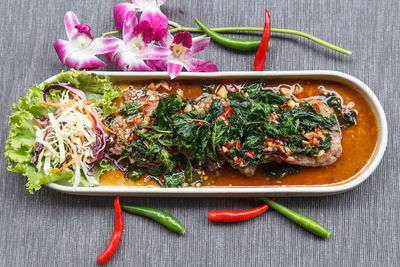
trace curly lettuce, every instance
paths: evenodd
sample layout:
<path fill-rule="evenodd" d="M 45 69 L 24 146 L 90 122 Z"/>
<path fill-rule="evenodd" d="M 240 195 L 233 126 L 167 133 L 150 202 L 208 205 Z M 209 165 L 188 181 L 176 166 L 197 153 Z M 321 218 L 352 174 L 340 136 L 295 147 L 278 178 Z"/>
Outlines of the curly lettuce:
<path fill-rule="evenodd" d="M 102 115 L 104 119 L 117 110 L 112 104 L 113 99 L 119 96 L 120 92 L 118 88 L 112 84 L 109 77 L 95 74 L 88 74 L 84 71 L 71 70 L 67 72 L 62 72 L 56 76 L 54 80 L 50 82 L 46 82 L 41 85 L 35 85 L 29 89 L 26 95 L 19 99 L 18 103 L 13 103 L 14 112 L 9 118 L 9 123 L 11 127 L 8 140 L 6 142 L 5 151 L 4 155 L 8 161 L 8 170 L 14 172 L 20 173 L 28 178 L 26 186 L 30 193 L 40 189 L 43 184 L 65 180 L 69 181 L 72 184 L 74 177 L 74 172 L 69 169 L 65 169 L 57 173 L 46 175 L 42 170 L 38 171 L 36 167 L 31 162 L 34 155 L 34 148 L 36 144 L 36 131 L 34 125 L 34 118 L 45 118 L 49 112 L 54 112 L 54 108 L 43 105 L 43 90 L 48 86 L 55 83 L 67 83 L 85 92 L 88 98 L 96 100 L 95 105 L 103 110 Z M 107 161 L 102 161 L 96 168 L 94 173 L 97 178 L 106 171 L 110 170 L 115 167 Z M 88 186 L 89 184 L 82 176 L 81 183 L 84 186 Z M 48 96 L 54 96 L 57 90 L 49 90 Z"/>

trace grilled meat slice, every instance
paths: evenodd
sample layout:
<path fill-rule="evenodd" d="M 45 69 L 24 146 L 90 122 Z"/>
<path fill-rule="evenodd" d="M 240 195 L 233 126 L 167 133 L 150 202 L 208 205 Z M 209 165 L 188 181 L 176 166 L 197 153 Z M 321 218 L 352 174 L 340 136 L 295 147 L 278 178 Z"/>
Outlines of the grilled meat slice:
<path fill-rule="evenodd" d="M 314 156 L 304 155 L 293 155 L 293 160 L 288 161 L 289 163 L 298 165 L 302 166 L 315 167 L 321 167 L 333 164 L 342 154 L 342 148 L 341 141 L 342 137 L 339 125 L 336 125 L 330 129 L 323 129 L 322 132 L 331 136 L 331 147 L 329 150 L 325 151 L 319 155 Z M 335 111 L 326 104 L 320 100 L 314 99 L 308 101 L 311 105 L 316 104 L 318 105 L 320 110 L 320 114 L 325 117 L 328 117 Z"/>

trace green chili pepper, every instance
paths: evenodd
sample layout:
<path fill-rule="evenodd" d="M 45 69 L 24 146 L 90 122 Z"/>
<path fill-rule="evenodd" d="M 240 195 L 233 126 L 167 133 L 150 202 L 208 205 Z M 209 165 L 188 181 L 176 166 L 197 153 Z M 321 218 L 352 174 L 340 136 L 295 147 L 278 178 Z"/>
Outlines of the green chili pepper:
<path fill-rule="evenodd" d="M 307 230 L 319 236 L 324 238 L 328 238 L 330 235 L 330 231 L 315 221 L 294 211 L 293 211 L 286 207 L 268 198 L 261 198 L 261 200 L 268 204 L 270 206 L 274 209 L 301 226 Z"/>
<path fill-rule="evenodd" d="M 135 206 L 130 206 L 124 205 L 123 204 L 122 209 L 128 212 L 148 217 L 162 224 L 171 230 L 175 232 L 180 234 L 184 234 L 185 233 L 185 229 L 183 226 L 176 218 L 169 214 L 163 211 L 156 209 L 147 207 Z"/>
<path fill-rule="evenodd" d="M 227 47 L 239 50 L 246 51 L 253 50 L 257 50 L 260 44 L 261 40 L 262 39 L 248 40 L 244 40 L 233 38 L 228 37 L 220 34 L 213 31 L 201 22 L 196 18 L 195 19 L 195 20 L 201 30 L 208 35 L 211 39 L 220 44 Z"/>

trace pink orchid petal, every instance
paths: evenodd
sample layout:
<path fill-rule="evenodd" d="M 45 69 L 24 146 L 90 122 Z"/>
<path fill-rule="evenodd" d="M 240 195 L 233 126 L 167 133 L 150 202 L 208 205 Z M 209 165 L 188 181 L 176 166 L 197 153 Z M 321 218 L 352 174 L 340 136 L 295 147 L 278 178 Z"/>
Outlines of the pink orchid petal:
<path fill-rule="evenodd" d="M 123 52 L 116 54 L 114 58 L 114 63 L 120 67 L 123 71 L 155 71 L 155 68 L 153 68 L 145 64 L 143 60 L 136 57 L 131 53 L 127 52 Z"/>
<path fill-rule="evenodd" d="M 192 44 L 191 51 L 193 55 L 199 53 L 199 52 L 204 50 L 209 44 L 210 42 L 210 38 L 208 37 L 203 37 L 205 38 L 201 38 L 193 40 Z"/>
<path fill-rule="evenodd" d="M 129 3 L 120 3 L 114 6 L 114 19 L 117 30 L 121 30 L 123 26 L 125 17 L 126 15 L 129 11 L 133 11 L 135 13 L 137 12 L 134 5 Z"/>
<path fill-rule="evenodd" d="M 153 34 L 153 39 L 157 41 L 161 40 L 165 35 L 168 31 L 168 19 L 158 8 L 155 10 L 144 10 L 141 16 L 140 21 L 145 21 L 149 22 L 153 30 L 154 36 Z"/>
<path fill-rule="evenodd" d="M 163 38 L 162 38 L 158 41 L 161 46 L 164 47 L 168 48 L 169 50 L 169 48 L 172 43 L 174 38 L 172 34 L 168 32 L 167 31 L 167 35 L 166 33 Z"/>
<path fill-rule="evenodd" d="M 126 13 L 125 18 L 123 24 L 123 40 L 128 41 L 132 39 L 134 37 L 133 32 L 138 23 L 137 19 L 135 15 L 138 12 L 134 11 L 131 10 Z"/>
<path fill-rule="evenodd" d="M 75 29 L 75 26 L 79 24 L 79 21 L 77 17 L 72 11 L 68 11 L 65 15 L 64 22 L 67 35 L 69 40 L 72 40 L 73 37 L 77 31 L 77 29 Z"/>
<path fill-rule="evenodd" d="M 187 70 L 191 72 L 217 72 L 218 70 L 217 66 L 212 62 L 210 61 L 206 61 L 199 59 L 192 58 L 186 65 L 187 65 Z"/>
<path fill-rule="evenodd" d="M 192 38 L 191 34 L 187 31 L 183 31 L 185 32 L 178 32 L 174 37 L 173 43 L 181 45 L 189 49 L 190 48 L 192 47 Z"/>
<path fill-rule="evenodd" d="M 140 21 L 140 22 L 134 29 L 133 34 L 135 37 L 141 35 L 144 43 L 148 43 L 152 41 L 153 37 L 153 29 L 149 22 L 147 21 Z"/>
<path fill-rule="evenodd" d="M 167 58 L 171 53 L 171 51 L 166 48 L 161 47 L 153 45 L 146 45 L 137 53 L 137 57 L 148 60 L 157 60 Z"/>
<path fill-rule="evenodd" d="M 90 52 L 83 50 L 79 50 L 81 51 L 76 51 L 67 56 L 66 60 L 65 61 L 65 65 L 71 68 L 78 70 L 84 69 L 89 70 L 107 66 L 104 62 L 99 59 L 93 54 L 89 53 Z"/>
<path fill-rule="evenodd" d="M 167 61 L 164 59 L 160 60 L 145 60 L 145 61 L 147 65 L 153 67 L 151 68 L 155 68 L 161 71 L 167 71 L 167 63 L 166 65 Z"/>
<path fill-rule="evenodd" d="M 89 25 L 85 24 L 77 24 L 79 25 L 75 25 L 75 27 L 77 30 L 78 31 L 79 35 L 84 34 L 92 40 L 94 39 L 94 36 L 90 33 L 91 29 Z M 74 35 L 77 36 L 78 34 Z"/>
<path fill-rule="evenodd" d="M 74 47 L 71 42 L 64 40 L 59 39 L 53 45 L 60 60 L 63 65 L 65 65 L 65 63 L 67 56 L 75 51 L 76 51 L 75 45 Z"/>
<path fill-rule="evenodd" d="M 173 79 L 178 76 L 181 71 L 182 71 L 183 65 L 181 64 L 177 64 L 169 62 L 168 65 L 168 73 L 171 79 Z"/>
<path fill-rule="evenodd" d="M 94 39 L 90 46 L 94 54 L 103 54 L 111 52 L 115 50 L 119 45 L 119 44 L 123 42 L 117 38 L 113 37 L 115 38 L 98 38 Z"/>

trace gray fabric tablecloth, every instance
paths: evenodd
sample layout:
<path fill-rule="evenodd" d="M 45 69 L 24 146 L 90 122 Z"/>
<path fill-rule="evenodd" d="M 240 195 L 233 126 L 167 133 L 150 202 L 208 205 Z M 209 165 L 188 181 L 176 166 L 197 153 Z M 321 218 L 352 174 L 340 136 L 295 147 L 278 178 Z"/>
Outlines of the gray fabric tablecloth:
<path fill-rule="evenodd" d="M 327 1 L 304 0 L 260 1 L 178 1 L 168 0 L 162 9 L 170 19 L 186 26 L 195 26 L 193 18 L 197 17 L 211 26 L 263 26 L 263 8 L 269 8 L 272 17 L 273 27 L 290 28 L 304 31 L 354 51 L 350 58 L 298 37 L 276 34 L 272 35 L 266 70 L 337 70 L 353 75 L 371 87 L 383 104 L 389 122 L 389 141 L 387 151 L 381 164 L 369 179 L 352 191 L 334 196 L 309 198 L 280 198 L 279 202 L 320 222 L 333 232 L 331 238 L 323 240 L 305 231 L 273 211 L 249 222 L 229 224 L 216 224 L 208 222 L 206 214 L 210 210 L 251 208 L 257 203 L 255 199 L 212 199 L 122 198 L 123 202 L 159 208 L 175 215 L 188 228 L 185 236 L 178 236 L 156 223 L 142 217 L 126 215 L 124 234 L 119 248 L 109 266 L 377 266 L 400 266 L 400 254 L 399 150 L 400 48 L 400 9 L 398 0 L 378 1 Z M 32 84 L 38 83 L 63 69 L 52 47 L 53 42 L 59 38 L 66 39 L 62 17 L 69 10 L 73 10 L 82 22 L 90 24 L 95 35 L 114 29 L 112 8 L 116 1 L 77 1 L 1 0 L 0 5 L 0 86 L 1 98 L 0 113 L 1 143 L 0 178 L 0 266 L 95 266 L 97 256 L 102 252 L 109 240 L 114 224 L 113 198 L 70 196 L 53 191 L 45 187 L 31 196 L 25 189 L 25 180 L 22 176 L 6 171 L 6 161 L 3 155 L 9 128 L 7 122 L 12 102 L 21 97 Z M 251 70 L 254 54 L 235 52 L 213 43 L 199 57 L 215 61 L 220 70 Z M 114 66 L 105 70 L 117 70 Z"/>

